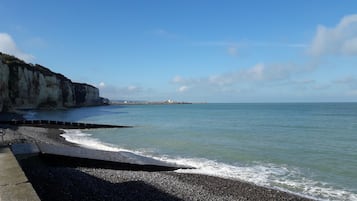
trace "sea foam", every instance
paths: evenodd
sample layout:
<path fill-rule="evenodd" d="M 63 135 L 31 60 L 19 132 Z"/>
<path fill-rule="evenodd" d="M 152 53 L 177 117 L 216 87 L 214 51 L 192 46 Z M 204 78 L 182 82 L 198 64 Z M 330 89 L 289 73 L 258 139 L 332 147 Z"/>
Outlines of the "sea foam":
<path fill-rule="evenodd" d="M 74 143 L 86 148 L 93 149 L 108 151 L 116 152 L 121 151 L 127 151 L 131 152 L 130 150 L 122 149 L 110 144 L 102 142 L 99 140 L 90 136 L 93 136 L 90 134 L 84 133 L 80 130 L 73 129 L 69 130 L 62 129 L 65 133 L 60 136 L 64 137 L 68 142 Z"/>

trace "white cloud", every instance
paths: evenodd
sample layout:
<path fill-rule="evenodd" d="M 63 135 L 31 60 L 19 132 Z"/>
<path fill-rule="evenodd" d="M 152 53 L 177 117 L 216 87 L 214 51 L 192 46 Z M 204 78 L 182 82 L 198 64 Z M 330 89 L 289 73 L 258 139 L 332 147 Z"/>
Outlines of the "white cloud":
<path fill-rule="evenodd" d="M 172 80 L 173 83 L 178 83 L 182 82 L 183 78 L 180 76 L 175 76 Z"/>
<path fill-rule="evenodd" d="M 105 97 L 111 99 L 134 99 L 141 96 L 145 90 L 138 86 L 130 85 L 121 87 L 108 84 L 103 83 L 105 82 L 101 82 L 96 86 L 100 89 L 100 93 L 102 97 Z"/>
<path fill-rule="evenodd" d="M 48 45 L 42 38 L 38 37 L 33 37 L 35 38 L 30 38 L 27 42 L 26 40 L 26 44 L 25 42 L 26 46 L 31 46 L 29 47 L 35 48 L 42 49 L 47 47 Z"/>
<path fill-rule="evenodd" d="M 234 56 L 238 56 L 238 51 L 237 47 L 228 47 L 227 51 L 229 55 Z"/>
<path fill-rule="evenodd" d="M 338 84 L 347 86 L 352 89 L 357 89 L 357 78 L 352 76 L 346 76 L 348 77 L 341 78 L 334 81 L 335 84 Z"/>
<path fill-rule="evenodd" d="M 184 92 L 188 90 L 190 88 L 187 86 L 183 86 L 179 87 L 178 91 L 180 92 Z"/>
<path fill-rule="evenodd" d="M 21 51 L 16 45 L 16 44 L 10 35 L 6 33 L 0 33 L 0 52 L 4 52 L 4 53 L 12 55 L 17 57 L 27 62 L 30 62 L 34 60 L 35 58 L 33 55 L 27 54 Z"/>
<path fill-rule="evenodd" d="M 166 30 L 162 29 L 157 29 L 153 31 L 155 32 L 154 33 L 161 36 L 163 35 L 167 35 L 168 33 Z"/>
<path fill-rule="evenodd" d="M 197 46 L 208 46 L 206 47 L 214 46 L 212 47 L 219 46 L 217 47 L 222 46 L 236 46 L 240 45 L 238 43 L 223 41 L 202 41 L 200 42 L 196 42 L 192 43 L 192 45 Z"/>
<path fill-rule="evenodd" d="M 256 80 L 260 80 L 264 79 L 265 73 L 265 68 L 264 64 L 260 63 L 249 69 L 244 73 L 247 78 L 250 79 Z"/>
<path fill-rule="evenodd" d="M 208 78 L 202 78 L 196 81 L 196 82 L 203 83 L 207 82 L 206 84 L 219 86 L 223 86 L 232 85 L 241 82 L 252 82 L 261 81 L 265 79 L 267 79 L 266 76 L 267 71 L 265 66 L 263 63 L 259 63 L 254 66 L 246 69 L 233 72 L 229 72 L 217 75 L 211 76 Z"/>
<path fill-rule="evenodd" d="M 127 89 L 129 92 L 135 92 L 140 90 L 140 88 L 136 86 L 130 85 L 132 86 L 128 86 Z"/>
<path fill-rule="evenodd" d="M 250 44 L 251 46 L 256 47 L 278 47 L 295 48 L 306 48 L 307 46 L 307 44 L 303 43 L 287 43 L 271 42 L 254 42 Z"/>
<path fill-rule="evenodd" d="M 352 90 L 348 92 L 347 91 L 347 95 L 352 96 L 356 96 L 357 98 L 357 90 Z"/>
<path fill-rule="evenodd" d="M 295 48 L 293 49 L 300 48 L 304 48 L 308 47 L 308 45 L 304 43 L 296 43 L 272 42 L 268 42 L 248 41 L 244 41 L 244 40 L 239 42 L 229 41 L 209 41 L 193 42 L 192 44 L 193 46 L 212 47 L 221 47 L 225 48 L 228 55 L 235 57 L 244 55 L 244 51 L 241 51 L 247 48 Z"/>
<path fill-rule="evenodd" d="M 291 82 L 299 85 L 308 85 L 313 84 L 317 81 L 310 79 L 307 79 L 303 80 L 295 80 Z"/>
<path fill-rule="evenodd" d="M 236 47 L 234 48 L 241 47 L 275 47 L 280 48 L 278 47 L 285 48 L 304 48 L 308 47 L 308 45 L 304 43 L 293 43 L 273 42 L 268 42 L 248 41 L 244 41 L 236 42 L 230 41 L 232 42 L 226 41 L 204 41 L 200 42 L 196 42 L 192 43 L 192 45 L 197 46 L 216 47 Z"/>
<path fill-rule="evenodd" d="M 104 82 L 100 82 L 98 85 L 99 88 L 104 88 L 106 86 Z"/>
<path fill-rule="evenodd" d="M 157 29 L 152 32 L 154 35 L 155 35 L 166 38 L 177 38 L 177 35 L 164 29 Z"/>
<path fill-rule="evenodd" d="M 275 64 L 267 65 L 263 63 L 259 63 L 251 67 L 239 70 L 206 77 L 196 78 L 184 78 L 180 76 L 177 76 L 172 79 L 172 83 L 180 86 L 179 91 L 184 91 L 188 89 L 199 88 L 203 88 L 219 90 L 225 90 L 233 88 L 236 90 L 239 90 L 235 87 L 253 85 L 258 84 L 263 85 L 267 83 L 279 82 L 280 81 L 289 80 L 292 75 L 301 73 L 310 70 L 309 68 L 302 68 L 294 64 Z"/>
<path fill-rule="evenodd" d="M 315 36 L 309 49 L 309 53 L 315 56 L 330 55 L 349 55 L 353 56 L 357 55 L 357 14 L 349 15 L 342 18 L 340 22 L 335 26 L 337 27 L 329 28 L 319 24 Z"/>

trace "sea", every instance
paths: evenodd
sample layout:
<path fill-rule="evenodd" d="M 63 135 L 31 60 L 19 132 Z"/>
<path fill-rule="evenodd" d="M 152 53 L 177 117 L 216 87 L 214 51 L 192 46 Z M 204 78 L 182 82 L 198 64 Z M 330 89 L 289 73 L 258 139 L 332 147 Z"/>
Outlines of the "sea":
<path fill-rule="evenodd" d="M 257 185 L 280 190 L 319 200 L 357 200 L 357 103 L 244 103 L 230 104 L 226 103 L 218 104 L 211 103 L 207 104 L 117 105 L 79 108 L 53 111 L 29 111 L 25 117 L 29 119 L 42 119 L 133 126 L 132 128 L 75 130 L 65 130 L 63 137 L 67 140 L 88 148 L 112 151 L 128 151 L 160 160 L 194 167 L 196 169 L 182 170 L 177 170 L 178 173 L 196 173 L 249 182 Z"/>

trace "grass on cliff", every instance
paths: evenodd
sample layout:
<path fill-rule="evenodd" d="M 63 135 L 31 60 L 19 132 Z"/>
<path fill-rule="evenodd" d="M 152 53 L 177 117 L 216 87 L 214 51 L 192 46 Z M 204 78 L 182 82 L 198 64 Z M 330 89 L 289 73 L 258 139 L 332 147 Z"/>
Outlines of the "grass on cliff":
<path fill-rule="evenodd" d="M 15 63 L 27 63 L 22 60 L 14 56 L 0 52 L 0 58 L 2 62 L 6 64 Z"/>

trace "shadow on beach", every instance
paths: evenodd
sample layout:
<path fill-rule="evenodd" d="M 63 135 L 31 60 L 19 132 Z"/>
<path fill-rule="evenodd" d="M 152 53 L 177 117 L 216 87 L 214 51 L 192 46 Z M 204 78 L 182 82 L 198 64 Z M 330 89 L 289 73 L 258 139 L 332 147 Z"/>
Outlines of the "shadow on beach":
<path fill-rule="evenodd" d="M 20 160 L 21 165 L 26 175 L 42 201 L 84 200 L 156 200 L 179 201 L 180 199 L 168 194 L 153 186 L 142 181 L 118 181 L 118 183 L 113 183 L 93 176 L 85 173 L 75 168 L 55 166 L 52 166 L 44 163 L 39 157 L 36 156 Z"/>

